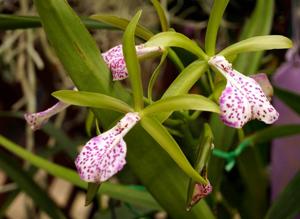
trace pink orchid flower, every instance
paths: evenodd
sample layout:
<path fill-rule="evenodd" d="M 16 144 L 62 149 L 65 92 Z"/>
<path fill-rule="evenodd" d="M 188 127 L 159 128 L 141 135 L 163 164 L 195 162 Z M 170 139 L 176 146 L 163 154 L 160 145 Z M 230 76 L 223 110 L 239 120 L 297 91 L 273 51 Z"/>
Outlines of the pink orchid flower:
<path fill-rule="evenodd" d="M 268 99 L 259 85 L 255 80 L 240 73 L 232 68 L 232 65 L 222 56 L 218 55 L 213 57 L 209 60 L 209 64 L 216 69 L 226 78 L 227 82 L 226 87 L 222 93 L 219 100 L 220 104 L 221 112 L 221 118 L 223 122 L 227 125 L 231 127 L 238 128 L 242 128 L 244 124 L 251 120 L 256 119 L 260 120 L 268 124 L 274 123 L 279 117 L 279 113 L 275 109 L 270 103 Z"/>
<path fill-rule="evenodd" d="M 193 195 L 188 207 L 187 206 L 187 210 L 189 210 L 202 199 L 209 195 L 212 191 L 213 188 L 209 181 L 207 185 L 196 183 L 194 189 Z"/>
<path fill-rule="evenodd" d="M 88 141 L 76 159 L 75 162 L 76 167 L 81 179 L 88 182 L 99 183 L 105 181 L 111 177 L 122 169 L 126 163 L 125 157 L 127 150 L 126 144 L 123 138 L 130 130 L 140 119 L 138 113 L 130 112 L 125 115 L 113 128 L 93 138 Z"/>
<path fill-rule="evenodd" d="M 128 73 L 125 62 L 122 49 L 122 45 L 121 44 L 112 48 L 106 52 L 101 54 L 104 60 L 108 66 L 111 71 L 113 78 L 114 82 L 116 80 L 122 80 L 128 77 Z M 144 44 L 140 44 L 135 47 L 136 49 L 137 56 L 141 58 L 141 57 L 152 54 L 156 52 L 160 52 L 162 51 L 161 47 L 145 47 Z"/>
<path fill-rule="evenodd" d="M 70 105 L 59 101 L 56 104 L 44 111 L 39 112 L 35 113 L 26 113 L 25 112 L 24 117 L 27 123 L 31 128 L 33 131 L 40 129 L 49 119 L 51 117 L 56 114 L 60 112 L 69 106 Z"/>
<path fill-rule="evenodd" d="M 35 113 L 26 113 L 25 112 L 24 117 L 27 123 L 31 128 L 31 129 L 35 131 L 42 128 L 43 125 L 46 124 L 50 117 L 51 117 L 59 113 L 71 105 L 60 101 L 59 101 L 51 107 L 43 111 Z M 77 91 L 79 90 L 75 87 L 74 86 L 73 90 Z"/>

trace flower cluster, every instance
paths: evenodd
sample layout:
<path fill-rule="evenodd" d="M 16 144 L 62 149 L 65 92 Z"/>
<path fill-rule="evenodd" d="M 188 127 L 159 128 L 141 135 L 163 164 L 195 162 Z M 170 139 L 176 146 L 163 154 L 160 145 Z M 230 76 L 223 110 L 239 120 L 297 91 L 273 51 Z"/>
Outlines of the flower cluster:
<path fill-rule="evenodd" d="M 214 56 L 209 61 L 210 66 L 217 70 L 226 78 L 227 82 L 226 87 L 223 91 L 219 99 L 221 111 L 221 119 L 227 125 L 236 128 L 240 128 L 250 120 L 254 119 L 258 119 L 268 124 L 272 123 L 277 120 L 279 114 L 270 103 L 267 96 L 271 96 L 273 91 L 271 86 L 268 82 L 266 76 L 261 74 L 253 77 L 247 77 L 232 68 L 232 65 L 222 56 Z M 126 163 L 126 158 L 127 147 L 123 138 L 134 126 L 141 118 L 137 112 L 130 112 L 125 115 L 113 128 L 89 140 L 84 146 L 75 161 L 75 165 L 79 174 L 81 179 L 87 182 L 100 183 L 107 180 L 122 169 Z M 111 71 L 114 80 L 121 80 L 128 77 L 128 73 L 125 62 L 122 49 L 122 45 L 119 45 L 102 54 L 103 58 Z M 52 116 L 69 106 L 67 103 L 59 102 L 43 112 L 28 114 L 23 115 L 27 122 L 33 130 L 39 129 Z M 189 204 L 190 208 L 201 199 L 207 196 L 212 191 L 212 187 L 208 180 L 208 185 L 196 183 L 193 192 L 192 198 Z M 135 47 L 138 57 L 140 57 L 162 51 L 160 47 L 146 47 L 142 44 Z"/>

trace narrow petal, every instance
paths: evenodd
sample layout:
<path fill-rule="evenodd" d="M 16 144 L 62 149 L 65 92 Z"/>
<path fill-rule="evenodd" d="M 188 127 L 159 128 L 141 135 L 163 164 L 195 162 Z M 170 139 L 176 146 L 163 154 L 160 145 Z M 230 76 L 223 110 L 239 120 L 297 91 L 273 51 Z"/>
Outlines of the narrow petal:
<path fill-rule="evenodd" d="M 116 80 L 122 80 L 128 77 L 128 73 L 125 62 L 122 49 L 122 45 L 121 44 L 112 48 L 106 52 L 102 54 L 103 58 L 108 66 L 112 74 L 114 82 Z M 136 48 L 137 56 L 141 57 L 155 52 L 159 52 L 162 51 L 160 47 L 145 47 L 144 44 L 141 44 L 136 46 Z"/>
<path fill-rule="evenodd" d="M 209 60 L 209 64 L 215 68 L 222 73 L 227 80 L 226 88 L 223 92 L 220 98 L 221 113 L 221 117 L 225 124 L 229 126 L 237 128 L 241 128 L 245 123 L 252 119 L 257 119 L 262 121 L 268 124 L 275 122 L 278 118 L 279 114 L 270 103 L 259 84 L 253 79 L 249 77 L 245 76 L 232 68 L 231 64 L 222 56 L 214 56 Z"/>
<path fill-rule="evenodd" d="M 254 75 L 249 76 L 252 78 L 259 84 L 262 89 L 264 93 L 267 97 L 269 101 L 270 101 L 273 95 L 274 91 L 272 86 L 266 74 L 264 73 L 258 73 Z"/>
<path fill-rule="evenodd" d="M 81 179 L 85 181 L 90 182 L 99 183 L 105 181 L 115 174 L 121 170 L 126 163 L 125 159 L 127 150 L 126 144 L 123 138 L 126 134 L 140 119 L 139 115 L 136 113 L 127 113 L 124 118 L 121 119 L 116 126 L 104 133 L 98 136 L 93 138 L 87 142 L 80 153 L 75 160 L 75 164 Z"/>
<path fill-rule="evenodd" d="M 26 113 L 25 112 L 24 117 L 26 121 L 30 126 L 32 130 L 37 130 L 41 128 L 48 120 L 50 117 L 60 112 L 69 106 L 70 105 L 62 102 L 57 102 L 56 104 L 44 111 L 35 113 Z"/>

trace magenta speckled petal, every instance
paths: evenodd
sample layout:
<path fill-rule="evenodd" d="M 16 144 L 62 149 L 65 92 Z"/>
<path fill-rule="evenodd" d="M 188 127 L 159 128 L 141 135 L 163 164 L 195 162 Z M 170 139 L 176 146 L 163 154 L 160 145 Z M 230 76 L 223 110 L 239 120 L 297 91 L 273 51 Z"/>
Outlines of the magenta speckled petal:
<path fill-rule="evenodd" d="M 140 119 L 139 115 L 136 113 L 127 113 L 124 118 L 121 119 L 116 126 L 104 133 L 88 141 L 76 159 L 75 162 L 76 167 L 81 179 L 85 181 L 90 182 L 99 183 L 105 181 L 115 174 L 121 170 L 126 163 L 125 159 L 127 150 L 126 144 L 123 138 L 127 133 Z"/>
<path fill-rule="evenodd" d="M 122 49 L 122 45 L 117 45 L 106 52 L 102 54 L 104 60 L 108 66 L 112 74 L 114 82 L 116 80 L 122 80 L 128 77 L 128 73 L 125 62 Z M 141 44 L 136 46 L 137 57 L 138 56 L 140 57 L 154 52 L 158 52 L 161 51 L 160 47 L 145 47 L 144 44 Z"/>
<path fill-rule="evenodd" d="M 241 94 L 242 93 L 229 82 L 227 82 L 227 86 L 226 87 L 222 93 L 219 100 L 221 112 L 221 118 L 224 123 L 225 124 L 231 127 L 238 128 L 242 127 L 243 125 L 251 119 L 251 109 L 245 96 Z"/>
<path fill-rule="evenodd" d="M 221 118 L 226 125 L 236 128 L 240 128 L 247 122 L 253 119 L 257 119 L 269 124 L 273 123 L 278 119 L 279 115 L 278 113 L 270 103 L 259 84 L 253 79 L 249 77 L 245 76 L 232 68 L 231 64 L 222 56 L 214 56 L 209 60 L 209 64 L 215 68 L 224 75 L 227 80 L 227 85 L 220 98 Z"/>
<path fill-rule="evenodd" d="M 37 130 L 41 128 L 48 120 L 50 117 L 60 112 L 69 106 L 70 105 L 62 102 L 57 102 L 57 103 L 48 109 L 44 111 L 35 113 L 26 113 L 25 112 L 24 117 L 26 121 L 30 126 L 32 130 Z"/>

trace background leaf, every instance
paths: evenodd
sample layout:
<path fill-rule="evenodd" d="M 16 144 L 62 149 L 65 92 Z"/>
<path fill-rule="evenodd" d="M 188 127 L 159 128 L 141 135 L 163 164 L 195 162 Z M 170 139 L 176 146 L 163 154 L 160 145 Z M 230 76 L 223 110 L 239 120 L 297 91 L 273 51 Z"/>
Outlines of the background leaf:
<path fill-rule="evenodd" d="M 274 9 L 274 0 L 257 0 L 255 8 L 250 17 L 246 22 L 242 30 L 239 40 L 242 40 L 250 37 L 270 34 L 272 26 L 273 21 Z M 264 52 L 259 52 L 239 54 L 234 64 L 235 69 L 246 74 L 254 74 L 258 69 L 260 65 Z"/>
<path fill-rule="evenodd" d="M 8 156 L 3 153 L 0 153 L 0 166 L 1 168 L 13 181 L 17 183 L 19 188 L 32 198 L 36 205 L 38 206 L 50 216 L 50 217 L 60 219 L 66 218 L 62 212 L 56 205 L 49 197 L 47 193 L 40 188 L 25 171 L 23 171 L 21 167 L 14 162 L 12 162 L 12 158 Z"/>
<path fill-rule="evenodd" d="M 283 102 L 293 110 L 300 115 L 300 95 L 298 95 L 298 94 L 281 88 L 277 87 L 274 86 L 274 94 Z"/>
<path fill-rule="evenodd" d="M 299 206 L 300 200 L 300 171 L 298 171 L 298 172 L 295 176 L 289 183 L 285 189 L 281 192 L 279 196 L 274 202 L 268 212 L 265 218 L 266 219 L 282 219 L 293 218 L 297 215 L 296 214 L 300 212 L 300 204 Z"/>

